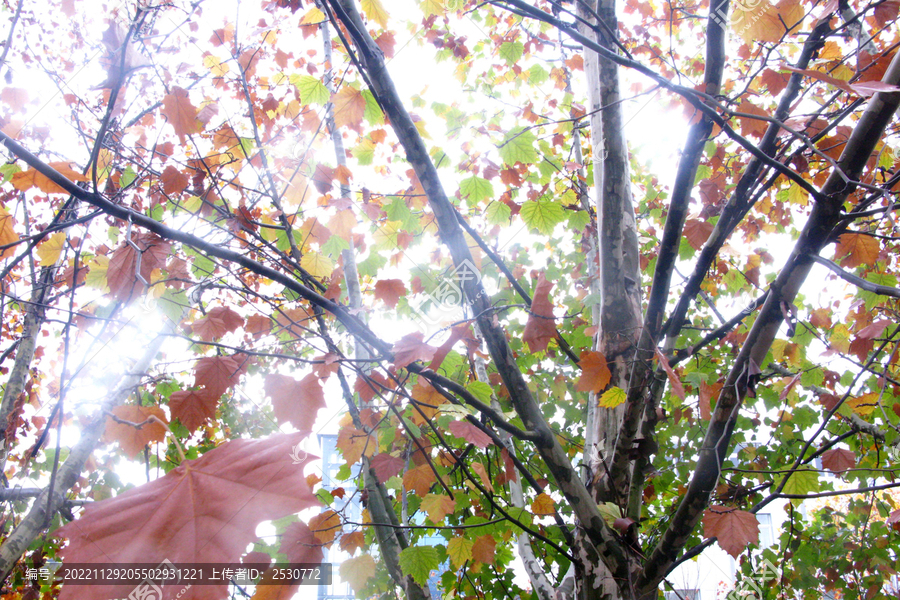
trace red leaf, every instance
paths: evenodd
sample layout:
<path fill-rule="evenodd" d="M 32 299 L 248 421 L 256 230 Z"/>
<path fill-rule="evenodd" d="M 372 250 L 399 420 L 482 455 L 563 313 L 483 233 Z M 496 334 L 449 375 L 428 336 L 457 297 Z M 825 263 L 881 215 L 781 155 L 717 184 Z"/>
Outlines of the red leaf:
<path fill-rule="evenodd" d="M 169 406 L 173 417 L 178 419 L 191 433 L 210 419 L 214 419 L 221 393 L 216 393 L 206 388 L 195 390 L 180 391 L 172 393 L 169 399 Z"/>
<path fill-rule="evenodd" d="M 381 300 L 392 309 L 396 308 L 399 298 L 407 294 L 407 290 L 402 280 L 396 279 L 384 279 L 378 280 L 375 284 L 375 298 Z"/>
<path fill-rule="evenodd" d="M 685 223 L 683 234 L 692 248 L 696 250 L 700 250 L 708 239 L 713 230 L 713 225 L 707 221 L 703 221 L 695 219 L 688 219 Z"/>
<path fill-rule="evenodd" d="M 163 192 L 168 195 L 178 194 L 182 192 L 189 186 L 190 178 L 174 166 L 169 165 L 161 174 L 160 179 L 163 185 Z"/>
<path fill-rule="evenodd" d="M 523 334 L 523 338 L 532 353 L 543 351 L 547 348 L 549 341 L 556 338 L 556 328 L 554 319 L 553 308 L 549 295 L 554 284 L 547 281 L 542 271 L 536 285 L 530 313 Z"/>
<path fill-rule="evenodd" d="M 736 559 L 749 543 L 758 543 L 759 531 L 759 523 L 755 515 L 749 512 L 720 506 L 711 506 L 703 515 L 704 538 L 716 537 L 720 547 Z"/>
<path fill-rule="evenodd" d="M 210 310 L 205 317 L 199 319 L 193 323 L 191 329 L 202 341 L 209 341 L 219 339 L 227 333 L 234 331 L 244 325 L 244 319 L 238 313 L 227 307 L 217 307 Z"/>
<path fill-rule="evenodd" d="M 891 323 L 891 321 L 882 319 L 875 322 L 860 330 L 857 334 L 858 338 L 869 340 L 878 338 Z"/>
<path fill-rule="evenodd" d="M 416 361 L 428 362 L 432 359 L 438 349 L 423 342 L 423 335 L 420 331 L 405 336 L 393 346 L 392 351 L 394 355 L 394 359 L 393 363 L 396 368 L 404 367 Z"/>
<path fill-rule="evenodd" d="M 107 281 L 112 297 L 128 303 L 143 291 L 145 285 L 137 278 L 138 266 L 138 256 L 140 256 L 140 275 L 145 282 L 150 282 L 153 270 L 164 267 L 171 244 L 153 233 L 136 234 L 132 234 L 132 242 L 140 249 L 140 253 L 129 244 L 125 243 L 118 248 L 111 254 L 107 270 Z"/>
<path fill-rule="evenodd" d="M 491 445 L 493 441 L 489 436 L 473 424 L 468 421 L 459 421 L 457 420 L 450 423 L 448 428 L 453 435 L 464 439 L 483 449 Z"/>
<path fill-rule="evenodd" d="M 857 462 L 855 453 L 849 450 L 843 449 L 832 449 L 825 451 L 822 455 L 822 466 L 835 473 L 842 473 L 855 467 Z"/>
<path fill-rule="evenodd" d="M 865 82 L 854 83 L 849 86 L 855 93 L 862 97 L 868 97 L 878 92 L 895 93 L 900 92 L 900 87 L 879 81 L 863 81 Z"/>
<path fill-rule="evenodd" d="M 669 364 L 668 361 L 658 348 L 656 348 L 656 354 L 660 364 L 666 373 L 673 391 L 681 400 L 685 400 L 685 393 L 684 388 L 679 378 L 672 368 Z"/>
<path fill-rule="evenodd" d="M 380 483 L 384 483 L 389 479 L 399 474 L 406 462 L 402 459 L 391 455 L 387 453 L 381 453 L 371 458 L 369 462 L 371 468 L 374 472 L 376 477 Z"/>
<path fill-rule="evenodd" d="M 174 563 L 237 563 L 249 544 L 257 539 L 256 528 L 261 522 L 277 519 L 320 504 L 304 482 L 303 465 L 292 464 L 291 451 L 306 435 L 296 434 L 276 435 L 264 440 L 235 440 L 226 442 L 195 460 L 187 460 L 161 478 L 123 493 L 113 498 L 88 505 L 81 518 L 57 530 L 56 535 L 70 540 L 61 553 L 66 563 L 108 564 L 112 560 L 125 563 L 134 562 L 158 564 L 166 559 Z M 133 584 L 122 585 L 62 586 L 61 600 L 97 600 L 127 596 L 134 588 Z M 189 590 L 180 600 L 194 600 L 225 597 L 227 591 L 224 585 L 216 588 L 201 586 Z M 165 598 L 172 598 L 181 587 L 172 586 L 172 592 Z"/>
<path fill-rule="evenodd" d="M 266 377 L 264 386 L 265 392 L 272 400 L 275 416 L 279 423 L 289 422 L 300 431 L 312 431 L 319 409 L 326 407 L 323 389 L 316 374 L 309 374 L 299 381 L 291 377 L 278 374 L 271 374 Z"/>
<path fill-rule="evenodd" d="M 606 359 L 602 353 L 594 351 L 585 351 L 581 353 L 579 360 L 579 366 L 582 370 L 582 374 L 576 384 L 576 391 L 585 392 L 598 392 L 607 386 L 611 377 L 611 373 L 608 367 Z"/>
<path fill-rule="evenodd" d="M 286 555 L 291 563 L 321 563 L 324 558 L 322 545 L 316 538 L 309 526 L 302 522 L 290 523 L 283 534 L 279 552 Z"/>

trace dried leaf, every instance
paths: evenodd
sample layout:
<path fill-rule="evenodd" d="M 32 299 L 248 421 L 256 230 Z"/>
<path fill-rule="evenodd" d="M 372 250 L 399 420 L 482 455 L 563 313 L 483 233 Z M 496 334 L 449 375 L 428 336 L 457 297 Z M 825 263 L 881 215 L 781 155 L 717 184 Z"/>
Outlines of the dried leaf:
<path fill-rule="evenodd" d="M 720 506 L 710 506 L 703 515 L 704 538 L 716 537 L 720 547 L 736 559 L 748 545 L 758 543 L 759 533 L 759 523 L 755 515 L 749 512 Z"/>
<path fill-rule="evenodd" d="M 170 94 L 164 96 L 161 111 L 178 136 L 183 145 L 186 136 L 202 132 L 204 127 L 198 117 L 197 108 L 191 103 L 188 91 L 175 85 Z"/>
<path fill-rule="evenodd" d="M 545 351 L 550 341 L 556 338 L 556 328 L 553 311 L 553 306 L 549 296 L 553 284 L 547 281 L 542 271 L 538 279 L 535 289 L 531 309 L 523 334 L 523 338 L 532 353 Z"/>
<path fill-rule="evenodd" d="M 164 441 L 167 432 L 166 427 L 158 421 L 145 422 L 152 416 L 158 419 L 164 423 L 168 422 L 162 409 L 156 406 L 121 405 L 113 408 L 110 412 L 116 417 L 121 420 L 136 424 L 144 424 L 139 428 L 128 424 L 120 423 L 108 416 L 103 438 L 104 442 L 116 441 L 128 457 L 135 458 L 149 443 Z"/>
<path fill-rule="evenodd" d="M 598 392 L 607 386 L 611 377 L 611 373 L 608 367 L 606 359 L 602 353 L 594 351 L 583 351 L 579 358 L 579 366 L 583 371 L 576 384 L 576 391 L 585 392 Z"/>

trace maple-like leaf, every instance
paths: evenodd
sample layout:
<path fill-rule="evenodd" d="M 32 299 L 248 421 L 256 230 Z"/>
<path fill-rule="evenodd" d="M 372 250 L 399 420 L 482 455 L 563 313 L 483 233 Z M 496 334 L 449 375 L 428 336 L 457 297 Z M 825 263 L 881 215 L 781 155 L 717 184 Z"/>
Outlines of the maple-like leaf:
<path fill-rule="evenodd" d="M 495 560 L 496 541 L 492 535 L 489 534 L 476 537 L 472 550 L 472 560 L 486 564 L 493 564 Z"/>
<path fill-rule="evenodd" d="M 371 458 L 369 462 L 370 467 L 374 472 L 377 480 L 382 484 L 392 477 L 398 475 L 403 468 L 405 464 L 404 460 L 386 453 L 381 453 Z"/>
<path fill-rule="evenodd" d="M 214 419 L 221 393 L 216 393 L 206 388 L 180 391 L 172 393 L 169 399 L 169 406 L 173 417 L 178 419 L 191 433 L 209 420 Z"/>
<path fill-rule="evenodd" d="M 195 460 L 187 460 L 164 476 L 112 498 L 88 505 L 81 517 L 57 530 L 55 534 L 68 540 L 67 546 L 60 552 L 65 563 L 109 564 L 112 560 L 118 563 L 160 563 L 166 559 L 174 563 L 236 563 L 245 552 L 248 544 L 256 539 L 256 528 L 262 522 L 280 518 L 320 504 L 304 481 L 302 464 L 293 464 L 290 450 L 302 441 L 306 434 L 277 434 L 265 440 L 237 440 L 227 441 Z M 128 596 L 135 585 L 62 586 L 60 600 L 103 600 Z M 227 597 L 227 586 L 194 586 L 178 600 L 213 600 Z M 178 586 L 164 586 L 163 599 L 170 600 L 182 589 Z"/>
<path fill-rule="evenodd" d="M 606 359 L 602 353 L 595 351 L 583 351 L 579 358 L 579 366 L 582 370 L 582 374 L 576 383 L 576 391 L 585 392 L 598 392 L 607 386 L 611 377 L 611 373 L 608 367 Z"/>
<path fill-rule="evenodd" d="M 759 532 L 759 522 L 754 514 L 746 511 L 734 509 L 722 506 L 710 506 L 703 515 L 704 538 L 716 537 L 720 547 L 736 559 L 748 544 L 758 544 Z"/>
<path fill-rule="evenodd" d="M 877 262 L 880 250 L 880 245 L 877 239 L 871 236 L 857 233 L 846 233 L 839 236 L 837 245 L 835 249 L 835 257 L 843 259 L 840 262 L 841 266 L 852 268 L 862 265 L 873 265 Z"/>
<path fill-rule="evenodd" d="M 194 367 L 195 385 L 207 388 L 213 395 L 220 397 L 229 388 L 238 383 L 240 377 L 246 368 L 243 358 L 236 355 L 229 356 L 219 356 L 205 357 L 198 360 Z"/>
<path fill-rule="evenodd" d="M 394 355 L 393 365 L 399 368 L 405 367 L 411 363 L 418 361 L 428 362 L 432 359 L 438 349 L 429 345 L 423 341 L 424 336 L 420 331 L 406 335 L 391 348 Z"/>
<path fill-rule="evenodd" d="M 447 515 L 454 512 L 456 504 L 452 497 L 441 494 L 428 493 L 421 501 L 420 508 L 426 512 L 430 521 L 435 524 L 442 522 Z"/>
<path fill-rule="evenodd" d="M 228 307 L 216 307 L 209 310 L 206 316 L 194 322 L 191 327 L 192 332 L 203 341 L 211 341 L 219 339 L 227 333 L 234 331 L 244 325 L 244 319 L 236 312 Z"/>
<path fill-rule="evenodd" d="M 472 559 L 472 549 L 475 541 L 466 537 L 454 537 L 447 543 L 447 554 L 456 568 L 461 568 L 467 561 Z"/>
<path fill-rule="evenodd" d="M 336 446 L 342 453 L 347 464 L 352 465 L 358 462 L 364 454 L 369 455 L 375 450 L 373 440 L 370 439 L 366 433 L 348 424 L 341 428 L 338 434 Z"/>
<path fill-rule="evenodd" d="M 38 247 L 36 252 L 40 260 L 39 262 L 40 266 L 53 266 L 58 260 L 64 248 L 67 236 L 65 232 L 59 231 L 46 238 Z"/>
<path fill-rule="evenodd" d="M 696 250 L 700 250 L 708 239 L 713 230 L 714 226 L 707 221 L 703 221 L 696 219 L 687 219 L 684 226 L 683 234 L 692 248 Z"/>
<path fill-rule="evenodd" d="M 171 246 L 169 242 L 152 233 L 132 234 L 132 242 L 139 250 L 135 249 L 131 244 L 124 243 L 111 254 L 107 268 L 107 284 L 113 297 L 128 303 L 142 292 L 145 286 L 144 282 L 150 283 L 152 272 L 156 269 L 164 267 Z M 138 273 L 143 281 L 138 278 Z"/>
<path fill-rule="evenodd" d="M 426 464 L 407 471 L 404 475 L 403 480 L 404 488 L 408 490 L 415 491 L 416 495 L 423 497 L 428 493 L 436 479 L 435 475 L 430 465 Z"/>
<path fill-rule="evenodd" d="M 289 524 L 282 535 L 279 552 L 286 555 L 291 563 L 321 563 L 324 558 L 323 547 L 309 526 L 301 521 Z"/>
<path fill-rule="evenodd" d="M 191 103 L 188 91 L 175 85 L 170 94 L 164 96 L 161 111 L 178 136 L 183 145 L 186 136 L 202 132 L 203 126 L 198 116 L 198 109 Z"/>
<path fill-rule="evenodd" d="M 829 449 L 823 453 L 821 458 L 823 467 L 835 473 L 842 473 L 855 467 L 857 462 L 855 453 L 848 449 Z"/>
<path fill-rule="evenodd" d="M 0 250 L 0 259 L 6 258 L 15 254 L 15 245 L 20 239 L 14 228 L 15 221 L 11 215 L 7 212 L 5 208 L 0 207 L 0 246 L 9 246 Z"/>
<path fill-rule="evenodd" d="M 666 358 L 657 347 L 655 351 L 658 361 L 666 373 L 668 379 L 672 390 L 675 395 L 683 401 L 685 398 L 685 391 L 680 379 L 670 365 Z"/>
<path fill-rule="evenodd" d="M 552 497 L 545 493 L 540 493 L 531 504 L 532 512 L 536 515 L 552 515 L 555 511 L 555 503 Z"/>
<path fill-rule="evenodd" d="M 334 106 L 334 120 L 337 127 L 347 127 L 359 131 L 365 114 L 366 103 L 365 99 L 360 90 L 356 89 L 349 85 L 344 85 L 338 92 L 331 97 L 331 101 Z"/>
<path fill-rule="evenodd" d="M 170 165 L 160 174 L 160 180 L 163 185 L 163 190 L 165 194 L 170 195 L 178 194 L 184 191 L 190 183 L 188 176 L 174 166 Z"/>
<path fill-rule="evenodd" d="M 251 334 L 254 338 L 258 338 L 270 332 L 272 328 L 272 321 L 268 316 L 262 315 L 252 315 L 247 318 L 244 328 L 247 333 Z"/>
<path fill-rule="evenodd" d="M 381 300 L 392 309 L 396 308 L 399 298 L 407 294 L 407 290 L 402 280 L 396 279 L 382 279 L 375 282 L 375 298 Z"/>
<path fill-rule="evenodd" d="M 21 191 L 26 191 L 34 187 L 45 193 L 58 193 L 63 194 L 67 193 L 63 188 L 36 170 L 31 168 L 14 174 L 11 179 L 12 186 Z M 86 181 L 89 179 L 80 172 L 73 170 L 68 162 L 51 162 L 47 164 L 62 175 L 71 181 Z"/>
<path fill-rule="evenodd" d="M 167 422 L 165 414 L 158 406 L 151 406 L 121 405 L 113 408 L 110 412 L 118 419 L 141 426 L 140 428 L 124 423 L 117 422 L 112 417 L 108 417 L 103 437 L 104 442 L 116 441 L 128 457 L 135 458 L 149 443 L 164 441 L 167 432 L 166 427 L 158 421 Z M 160 420 L 147 422 L 152 416 Z"/>
<path fill-rule="evenodd" d="M 328 509 L 312 517 L 309 521 L 309 528 L 317 540 L 322 544 L 329 548 L 335 539 L 342 526 L 340 516 L 333 510 Z"/>
<path fill-rule="evenodd" d="M 352 531 L 354 532 L 344 533 L 341 537 L 339 545 L 340 549 L 350 554 L 355 554 L 356 550 L 365 546 L 365 534 L 361 531 Z"/>
<path fill-rule="evenodd" d="M 375 575 L 376 565 L 374 560 L 370 554 L 362 554 L 358 557 L 348 559 L 341 563 L 339 568 L 339 572 L 341 579 L 348 582 L 355 592 L 359 593 L 365 586 L 370 578 Z"/>
<path fill-rule="evenodd" d="M 550 340 L 555 339 L 556 335 L 556 329 L 553 312 L 553 307 L 549 295 L 554 284 L 547 281 L 542 271 L 536 284 L 530 313 L 523 334 L 523 338 L 532 353 L 540 352 L 546 349 Z"/>
<path fill-rule="evenodd" d="M 360 4 L 363 11 L 369 19 L 379 24 L 383 28 L 387 28 L 388 18 L 388 13 L 384 8 L 380 0 L 361 0 Z"/>
<path fill-rule="evenodd" d="M 300 431 L 312 431 L 318 411 L 326 406 L 323 388 L 319 382 L 319 378 L 314 374 L 310 373 L 300 380 L 282 374 L 271 374 L 266 377 L 264 388 L 266 393 L 272 400 L 275 416 L 279 423 L 289 422 Z"/>
<path fill-rule="evenodd" d="M 492 484 L 488 473 L 484 465 L 480 462 L 475 461 L 470 466 L 471 470 L 477 474 L 481 480 L 484 487 L 489 492 L 494 492 L 493 484 Z"/>
<path fill-rule="evenodd" d="M 426 586 L 432 572 L 431 571 L 439 567 L 439 559 L 436 548 L 432 546 L 411 546 L 406 548 L 400 553 L 399 560 L 401 568 L 404 574 L 411 576 L 419 585 Z"/>
<path fill-rule="evenodd" d="M 455 436 L 466 440 L 483 449 L 493 444 L 493 440 L 485 433 L 476 426 L 467 420 L 457 420 L 449 423 L 448 430 Z"/>

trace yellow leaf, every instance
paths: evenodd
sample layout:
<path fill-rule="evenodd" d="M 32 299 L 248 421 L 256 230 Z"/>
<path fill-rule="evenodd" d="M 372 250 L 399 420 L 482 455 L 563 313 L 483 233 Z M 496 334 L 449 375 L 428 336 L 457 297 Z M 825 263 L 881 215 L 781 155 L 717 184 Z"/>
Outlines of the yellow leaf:
<path fill-rule="evenodd" d="M 376 567 L 374 559 L 368 554 L 361 554 L 359 557 L 347 559 L 342 562 L 339 568 L 339 572 L 341 579 L 348 582 L 355 592 L 359 593 L 363 589 L 370 578 L 374 576 Z"/>
<path fill-rule="evenodd" d="M 301 267 L 313 276 L 319 279 L 325 279 L 331 276 L 334 269 L 332 261 L 324 255 L 313 252 L 308 252 L 301 258 Z"/>
<path fill-rule="evenodd" d="M 434 15 L 439 16 L 445 12 L 445 0 L 423 0 L 420 6 L 425 16 L 430 16 Z"/>
<path fill-rule="evenodd" d="M 857 414 L 864 417 L 869 415 L 878 407 L 878 393 L 869 393 L 855 398 L 849 399 L 844 403 Z"/>
<path fill-rule="evenodd" d="M 43 267 L 52 266 L 57 262 L 64 247 L 66 239 L 66 232 L 59 231 L 46 238 L 38 247 L 36 251 L 39 258 L 39 265 Z"/>
<path fill-rule="evenodd" d="M 298 172 L 294 173 L 283 195 L 283 201 L 289 205 L 294 206 L 298 206 L 305 200 L 313 197 L 313 193 L 309 188 L 309 180 Z"/>
<path fill-rule="evenodd" d="M 208 68 L 214 77 L 224 77 L 230 70 L 230 65 L 221 61 L 218 57 L 210 54 L 203 57 L 203 65 Z"/>
<path fill-rule="evenodd" d="M 99 255 L 86 261 L 86 265 L 89 269 L 84 282 L 89 286 L 95 288 L 105 291 L 108 291 L 107 273 L 109 261 L 109 257 L 101 255 Z"/>
<path fill-rule="evenodd" d="M 0 246 L 5 246 L 19 242 L 19 237 L 14 229 L 14 219 L 4 208 L 0 207 Z M 11 246 L 7 248 L 0 249 L 0 259 L 6 258 L 15 254 L 15 247 Z"/>
<path fill-rule="evenodd" d="M 808 192 L 802 188 L 796 183 L 792 183 L 788 190 L 787 197 L 790 203 L 805 206 L 808 204 Z"/>
<path fill-rule="evenodd" d="M 376 22 L 383 28 L 387 28 L 388 14 L 382 5 L 380 0 L 361 0 L 361 6 L 364 12 L 369 19 Z"/>
<path fill-rule="evenodd" d="M 614 386 L 607 390 L 598 400 L 601 407 L 608 408 L 614 408 L 622 404 L 626 399 L 626 393 L 622 388 Z"/>
<path fill-rule="evenodd" d="M 308 11 L 300 21 L 300 25 L 304 25 L 311 24 L 320 23 L 325 20 L 325 15 L 319 8 L 313 7 Z"/>

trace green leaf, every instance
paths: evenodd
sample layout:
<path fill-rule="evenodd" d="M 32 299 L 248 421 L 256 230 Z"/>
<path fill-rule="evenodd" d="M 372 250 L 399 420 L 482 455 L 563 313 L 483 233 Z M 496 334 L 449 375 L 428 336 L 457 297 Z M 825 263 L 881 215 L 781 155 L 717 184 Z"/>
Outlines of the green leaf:
<path fill-rule="evenodd" d="M 302 75 L 294 74 L 289 77 L 290 81 L 297 89 L 303 102 L 309 104 L 315 104 L 324 105 L 330 100 L 330 94 L 327 88 L 318 78 L 308 75 Z"/>
<path fill-rule="evenodd" d="M 485 212 L 485 215 L 488 223 L 494 225 L 508 225 L 511 215 L 511 210 L 509 206 L 502 202 L 498 201 L 493 201 L 488 206 Z"/>
<path fill-rule="evenodd" d="M 352 156 L 363 166 L 370 165 L 373 163 L 375 151 L 375 144 L 369 139 L 363 138 L 358 145 L 351 149 Z"/>
<path fill-rule="evenodd" d="M 21 168 L 17 164 L 13 163 L 10 163 L 0 166 L 0 172 L 3 176 L 2 183 L 8 182 L 14 174 L 20 172 Z"/>
<path fill-rule="evenodd" d="M 614 386 L 612 387 L 602 394 L 598 400 L 601 407 L 610 408 L 614 408 L 624 403 L 627 398 L 627 394 L 622 388 Z"/>
<path fill-rule="evenodd" d="M 374 96 L 369 89 L 362 90 L 362 95 L 365 101 L 364 120 L 373 125 L 380 125 L 384 124 L 384 116 Z"/>
<path fill-rule="evenodd" d="M 339 236 L 332 235 L 327 242 L 320 247 L 320 251 L 325 254 L 335 258 L 336 260 L 342 251 L 350 248 L 349 243 Z"/>
<path fill-rule="evenodd" d="M 518 162 L 525 164 L 531 164 L 537 161 L 538 157 L 537 151 L 533 145 L 537 139 L 534 133 L 530 130 L 526 130 L 522 128 L 517 128 L 510 133 L 498 149 L 501 157 L 506 164 L 511 166 Z"/>
<path fill-rule="evenodd" d="M 521 42 L 515 41 L 510 42 L 506 42 L 501 45 L 499 49 L 499 56 L 510 66 L 514 64 L 523 56 L 524 46 Z"/>
<path fill-rule="evenodd" d="M 134 181 L 136 177 L 136 173 L 129 164 L 123 171 L 120 176 L 119 183 L 122 188 L 126 188 L 130 186 Z"/>
<path fill-rule="evenodd" d="M 474 545 L 474 540 L 467 537 L 454 537 L 448 542 L 447 549 L 447 553 L 454 567 L 461 568 L 466 561 L 471 560 L 472 556 L 472 549 Z"/>
<path fill-rule="evenodd" d="M 466 389 L 479 400 L 487 404 L 490 404 L 492 393 L 492 389 L 487 383 L 479 381 L 475 381 L 466 386 Z"/>
<path fill-rule="evenodd" d="M 565 219 L 565 215 L 561 206 L 552 202 L 529 201 L 522 205 L 520 214 L 528 227 L 532 229 L 537 229 L 541 234 L 550 235 L 556 225 Z"/>
<path fill-rule="evenodd" d="M 467 198 L 472 203 L 479 203 L 485 200 L 492 198 L 494 194 L 494 190 L 491 182 L 483 178 L 477 176 L 473 176 L 460 181 L 460 194 L 463 198 Z"/>
<path fill-rule="evenodd" d="M 334 497 L 331 492 L 323 488 L 315 493 L 316 497 L 326 506 L 330 506 L 334 501 Z"/>
<path fill-rule="evenodd" d="M 784 494 L 792 494 L 803 495 L 819 491 L 819 480 L 818 473 L 808 467 L 801 467 L 794 472 L 786 475 L 787 479 L 782 490 Z"/>
<path fill-rule="evenodd" d="M 439 564 L 439 560 L 437 549 L 431 546 L 411 546 L 402 551 L 399 558 L 400 566 L 404 573 L 411 576 L 418 583 L 423 586 L 427 584 L 431 571 L 438 568 Z"/>

